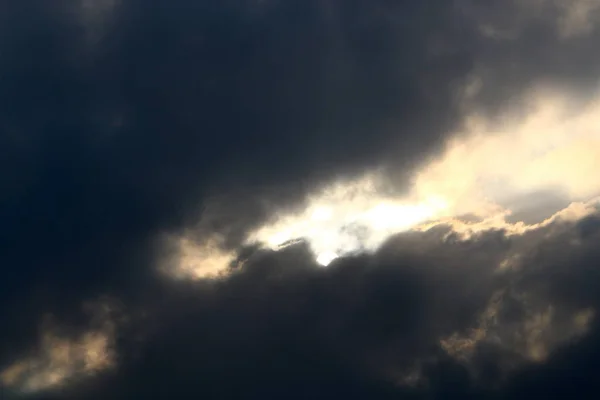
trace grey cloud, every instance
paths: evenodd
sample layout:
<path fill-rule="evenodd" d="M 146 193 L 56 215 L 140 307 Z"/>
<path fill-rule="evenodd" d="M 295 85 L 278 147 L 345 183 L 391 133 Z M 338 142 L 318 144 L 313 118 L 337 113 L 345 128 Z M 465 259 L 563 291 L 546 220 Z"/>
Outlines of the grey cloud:
<path fill-rule="evenodd" d="M 278 396 L 325 398 L 332 396 L 383 398 L 398 396 L 445 396 L 449 394 L 477 396 L 526 395 L 521 386 L 545 392 L 546 367 L 565 357 L 575 357 L 568 368 L 587 368 L 577 361 L 578 343 L 586 347 L 595 340 L 596 324 L 594 314 L 600 304 L 592 288 L 599 283 L 594 271 L 598 234 L 584 235 L 581 230 L 589 221 L 577 223 L 562 223 L 520 236 L 505 237 L 502 232 L 487 232 L 468 240 L 449 240 L 446 229 L 394 236 L 377 254 L 339 259 L 325 269 L 318 267 L 306 247 L 300 243 L 278 252 L 259 251 L 250 257 L 244 266 L 225 280 L 165 283 L 150 300 L 139 305 L 151 314 L 137 323 L 137 333 L 117 347 L 119 373 L 91 384 L 85 398 L 128 398 L 132 396 L 185 397 L 191 396 L 260 398 Z M 510 270 L 500 269 L 503 259 L 518 253 L 522 262 Z M 579 244 L 567 245 L 569 238 L 579 240 Z M 75 387 L 74 398 L 81 395 Z"/>
<path fill-rule="evenodd" d="M 594 307 L 593 272 L 584 272 L 595 260 L 596 223 L 591 218 L 553 242 L 540 241 L 528 254 L 519 252 L 526 244 L 489 232 L 469 242 L 442 242 L 437 231 L 394 238 L 377 255 L 341 260 L 328 270 L 317 269 L 305 250 L 296 246 L 278 254 L 258 255 L 228 281 L 165 285 L 153 272 L 163 253 L 155 238 L 192 227 L 204 216 L 201 233 L 222 232 L 229 248 L 237 248 L 244 233 L 279 209 L 301 204 L 305 193 L 332 179 L 343 178 L 382 166 L 401 181 L 440 149 L 466 113 L 478 108 L 495 116 L 533 84 L 551 83 L 583 95 L 598 79 L 597 31 L 593 26 L 584 33 L 561 38 L 559 26 L 565 15 L 553 6 L 538 14 L 524 12 L 519 2 L 493 2 L 483 5 L 465 1 L 285 1 L 273 2 L 128 0 L 110 11 L 110 20 L 92 43 L 82 33 L 82 21 L 69 2 L 11 2 L 0 12 L 0 225 L 0 263 L 5 269 L 0 287 L 1 359 L 9 359 L 33 343 L 39 317 L 49 311 L 75 320 L 82 300 L 110 294 L 143 309 L 157 310 L 139 359 L 124 357 L 123 374 L 94 390 L 100 398 L 195 391 L 210 395 L 236 396 L 230 380 L 242 379 L 244 393 L 270 395 L 304 387 L 296 396 L 395 396 L 397 388 L 389 385 L 387 373 L 396 374 L 424 356 L 439 337 L 468 330 L 487 307 L 490 294 L 506 285 L 493 270 L 511 251 L 529 260 L 520 284 L 535 280 L 535 291 L 565 304 Z M 567 289 L 548 275 L 533 271 L 553 271 L 579 289 Z M 465 97 L 464 86 L 478 78 L 481 88 Z M 462 377 L 463 368 L 450 358 L 443 365 Z M 485 35 L 484 25 L 508 35 Z M 574 264 L 582 267 L 567 274 L 562 266 Z"/>

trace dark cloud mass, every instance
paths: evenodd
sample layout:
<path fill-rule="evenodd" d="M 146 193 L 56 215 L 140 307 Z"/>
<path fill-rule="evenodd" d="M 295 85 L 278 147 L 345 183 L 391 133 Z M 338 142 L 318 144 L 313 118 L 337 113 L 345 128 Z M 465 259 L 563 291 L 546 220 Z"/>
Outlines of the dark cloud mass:
<path fill-rule="evenodd" d="M 575 97 L 574 108 L 594 98 L 600 72 L 598 9 L 595 0 L 560 1 L 382 0 L 134 0 L 58 1 L 14 0 L 0 4 L 0 320 L 0 398 L 95 399 L 262 398 L 318 399 L 475 398 L 588 398 L 600 393 L 595 375 L 600 367 L 600 345 L 595 312 L 600 309 L 600 217 L 597 212 L 579 221 L 559 220 L 516 234 L 492 228 L 467 237 L 453 231 L 451 224 L 391 236 L 377 252 L 339 258 L 326 268 L 319 267 L 306 243 L 299 242 L 277 252 L 244 247 L 244 237 L 279 211 L 297 208 L 309 194 L 332 181 L 353 178 L 379 167 L 401 192 L 406 191 L 412 174 L 438 155 L 472 112 L 499 119 L 508 108 L 527 113 L 526 93 L 539 87 L 551 87 Z M 188 233 L 201 239 L 219 232 L 240 260 L 226 277 L 194 281 L 173 280 L 156 272 L 173 254 L 163 237 Z M 50 390 L 23 389 L 12 376 L 28 379 L 9 365 L 38 347 L 47 348 L 47 365 L 28 363 L 30 370 L 84 371 L 84 376 Z M 89 327 L 112 335 L 109 341 L 85 332 Z M 83 347 L 88 352 L 74 367 L 70 361 Z M 49 314 L 60 329 L 47 335 Z M 48 373 L 34 382 L 58 379 Z M 523 206 L 522 213 L 545 213 Z M 111 356 L 98 361 L 109 347 Z M 539 204 L 564 202 L 551 198 Z"/>

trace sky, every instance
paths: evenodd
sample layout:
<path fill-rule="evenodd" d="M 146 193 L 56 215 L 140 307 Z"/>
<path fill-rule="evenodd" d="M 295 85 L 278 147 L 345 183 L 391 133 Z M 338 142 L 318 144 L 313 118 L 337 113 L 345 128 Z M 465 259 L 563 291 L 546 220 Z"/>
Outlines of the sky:
<path fill-rule="evenodd" d="M 444 399 L 597 398 L 600 393 L 600 321 L 600 77 L 600 0 L 134 0 L 19 0 L 0 4 L 0 398 L 45 400 L 114 399 Z"/>

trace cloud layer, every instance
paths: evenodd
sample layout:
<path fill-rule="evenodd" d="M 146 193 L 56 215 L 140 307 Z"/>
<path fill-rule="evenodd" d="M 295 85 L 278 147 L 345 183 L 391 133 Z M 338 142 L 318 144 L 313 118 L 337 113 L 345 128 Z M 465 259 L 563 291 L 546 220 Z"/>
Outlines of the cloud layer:
<path fill-rule="evenodd" d="M 5 396 L 47 396 L 58 399 L 181 398 L 332 398 L 372 398 L 472 396 L 525 397 L 527 393 L 571 395 L 573 389 L 596 391 L 592 370 L 600 358 L 596 336 L 600 180 L 594 176 L 600 160 L 598 0 L 535 0 L 480 3 L 472 1 L 295 1 L 25 1 L 4 5 L 0 17 L 0 263 L 4 271 L 0 286 L 0 383 Z"/>

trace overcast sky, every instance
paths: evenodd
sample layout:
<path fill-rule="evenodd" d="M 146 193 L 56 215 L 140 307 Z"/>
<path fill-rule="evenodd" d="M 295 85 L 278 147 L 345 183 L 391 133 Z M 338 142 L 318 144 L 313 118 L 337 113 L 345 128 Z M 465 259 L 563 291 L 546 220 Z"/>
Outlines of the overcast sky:
<path fill-rule="evenodd" d="M 57 0 L 53 1 L 13 0 L 0 7 L 0 399 L 301 399 L 596 398 L 600 393 L 600 323 L 600 81 L 600 0 Z"/>

